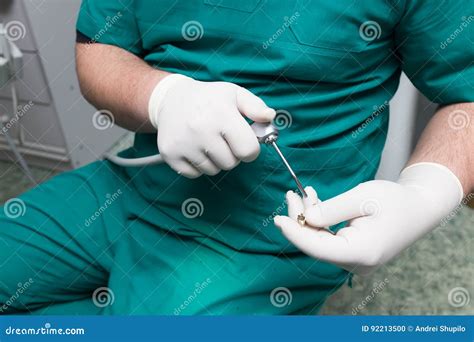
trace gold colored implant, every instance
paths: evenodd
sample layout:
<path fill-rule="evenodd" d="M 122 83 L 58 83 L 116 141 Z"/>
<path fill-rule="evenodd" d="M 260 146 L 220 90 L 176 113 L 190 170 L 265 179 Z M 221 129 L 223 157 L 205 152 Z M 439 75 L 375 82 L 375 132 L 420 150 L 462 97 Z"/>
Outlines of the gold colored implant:
<path fill-rule="evenodd" d="M 306 223 L 306 219 L 304 214 L 302 213 L 297 216 L 297 221 L 299 225 L 303 227 Z"/>

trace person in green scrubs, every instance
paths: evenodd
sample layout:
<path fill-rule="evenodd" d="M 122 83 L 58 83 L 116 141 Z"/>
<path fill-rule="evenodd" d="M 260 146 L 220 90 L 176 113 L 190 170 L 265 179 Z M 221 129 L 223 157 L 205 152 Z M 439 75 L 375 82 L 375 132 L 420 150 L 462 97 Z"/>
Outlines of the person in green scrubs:
<path fill-rule="evenodd" d="M 430 100 L 446 105 L 473 101 L 472 26 L 443 44 L 474 8 L 472 1 L 345 1 L 207 0 L 179 1 L 173 0 L 83 0 L 77 24 L 78 36 L 77 57 L 79 77 L 84 96 L 99 109 L 111 110 L 116 123 L 136 132 L 134 145 L 120 155 L 132 158 L 160 153 L 160 135 L 170 134 L 161 124 L 151 125 L 147 106 L 153 90 L 169 74 L 178 74 L 200 82 L 228 82 L 249 91 L 277 112 L 273 122 L 280 130 L 279 145 L 303 183 L 315 187 L 321 200 L 329 199 L 375 177 L 387 133 L 390 100 L 397 89 L 402 69 Z M 211 176 L 206 174 L 191 178 L 166 165 L 124 168 L 103 160 L 60 175 L 5 204 L 0 214 L 0 313 L 113 314 L 215 315 L 242 314 L 317 314 L 327 298 L 351 278 L 348 270 L 306 255 L 286 239 L 273 225 L 273 217 L 287 212 L 284 194 L 294 186 L 289 174 L 272 149 L 263 145 L 257 159 Z M 177 86 L 174 96 L 181 100 L 183 108 L 200 100 L 201 93 L 186 98 Z M 209 96 L 209 109 L 222 98 Z M 206 128 L 215 122 L 205 122 Z"/>

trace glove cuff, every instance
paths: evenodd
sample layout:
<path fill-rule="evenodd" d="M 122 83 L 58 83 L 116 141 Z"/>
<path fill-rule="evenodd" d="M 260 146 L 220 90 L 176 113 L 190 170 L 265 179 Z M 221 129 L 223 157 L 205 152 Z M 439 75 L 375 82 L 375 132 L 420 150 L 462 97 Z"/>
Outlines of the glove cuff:
<path fill-rule="evenodd" d="M 448 207 L 452 209 L 459 205 L 462 201 L 463 197 L 463 188 L 461 183 L 455 174 L 450 169 L 443 165 L 437 163 L 427 162 L 421 162 L 409 166 L 401 172 L 398 183 L 418 187 L 422 187 L 438 194 L 436 197 L 442 199 L 443 207 Z"/>
<path fill-rule="evenodd" d="M 165 98 L 169 90 L 177 83 L 182 80 L 192 80 L 192 78 L 179 74 L 170 74 L 161 80 L 155 87 L 150 97 L 148 105 L 148 111 L 149 119 L 152 125 L 158 130 L 158 119 L 161 108 Z"/>

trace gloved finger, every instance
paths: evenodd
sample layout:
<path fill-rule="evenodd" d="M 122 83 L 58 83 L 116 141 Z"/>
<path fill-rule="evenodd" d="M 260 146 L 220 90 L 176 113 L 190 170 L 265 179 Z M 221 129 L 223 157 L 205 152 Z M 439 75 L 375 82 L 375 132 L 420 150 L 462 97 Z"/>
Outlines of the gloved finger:
<path fill-rule="evenodd" d="M 210 143 L 207 149 L 207 155 L 216 166 L 223 170 L 230 170 L 236 167 L 241 161 L 235 157 L 226 141 L 223 139 L 216 140 L 214 142 Z"/>
<path fill-rule="evenodd" d="M 286 195 L 286 200 L 288 207 L 288 215 L 291 219 L 296 220 L 297 220 L 298 215 L 302 214 L 304 211 L 304 205 L 302 200 L 299 195 L 292 191 L 288 191 Z"/>
<path fill-rule="evenodd" d="M 221 133 L 236 158 L 245 162 L 251 162 L 257 158 L 260 152 L 260 146 L 255 134 L 249 125 L 242 116 L 238 115 L 235 119 L 228 123 L 228 126 L 223 129 Z"/>
<path fill-rule="evenodd" d="M 305 212 L 306 222 L 315 227 L 323 227 L 335 225 L 342 222 L 363 216 L 363 203 L 370 197 L 366 192 L 364 187 L 358 186 L 357 187 L 333 198 L 329 199 L 309 208 Z"/>
<path fill-rule="evenodd" d="M 203 174 L 211 176 L 217 175 L 221 170 L 221 169 L 214 164 L 208 157 L 205 153 L 202 153 L 199 157 L 197 156 L 187 157 L 189 163 L 190 163 L 198 170 Z"/>
<path fill-rule="evenodd" d="M 284 236 L 299 249 L 306 254 L 314 258 L 337 264 L 352 264 L 355 260 L 353 251 L 348 240 L 341 236 L 332 234 L 324 230 L 318 230 L 301 227 L 297 222 L 286 216 L 276 216 L 274 220 L 276 226 L 280 228 Z"/>
<path fill-rule="evenodd" d="M 269 108 L 261 98 L 255 95 L 248 90 L 242 87 L 238 87 L 237 92 L 237 107 L 241 114 L 256 122 L 271 122 L 274 118 L 276 114 L 275 109 Z"/>
<path fill-rule="evenodd" d="M 305 189 L 307 196 L 308 197 L 303 197 L 303 202 L 306 210 L 307 209 L 314 207 L 313 206 L 318 204 L 321 201 L 319 201 L 317 193 L 313 187 L 309 186 L 305 187 Z"/>
<path fill-rule="evenodd" d="M 183 158 L 184 159 L 176 159 L 168 160 L 166 161 L 169 166 L 179 174 L 187 178 L 193 179 L 198 177 L 202 175 L 202 172 L 201 172 L 193 166 L 193 165 Z"/>

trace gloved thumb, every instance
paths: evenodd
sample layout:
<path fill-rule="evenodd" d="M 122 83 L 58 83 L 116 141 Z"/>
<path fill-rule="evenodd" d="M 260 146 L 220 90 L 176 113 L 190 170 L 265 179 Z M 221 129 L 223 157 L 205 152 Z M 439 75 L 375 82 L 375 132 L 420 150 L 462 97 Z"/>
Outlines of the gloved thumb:
<path fill-rule="evenodd" d="M 238 86 L 237 93 L 237 107 L 241 114 L 256 122 L 271 122 L 277 114 L 274 109 L 268 107 L 263 100 L 246 89 Z"/>
<path fill-rule="evenodd" d="M 305 210 L 306 223 L 315 227 L 328 227 L 346 221 L 369 214 L 365 209 L 366 205 L 368 208 L 370 205 L 366 188 L 360 185 L 346 192 L 328 200 L 322 202 Z"/>

